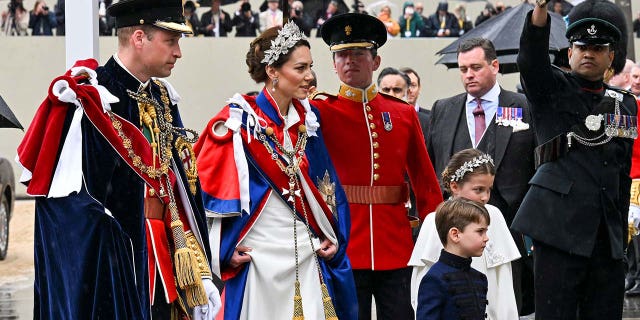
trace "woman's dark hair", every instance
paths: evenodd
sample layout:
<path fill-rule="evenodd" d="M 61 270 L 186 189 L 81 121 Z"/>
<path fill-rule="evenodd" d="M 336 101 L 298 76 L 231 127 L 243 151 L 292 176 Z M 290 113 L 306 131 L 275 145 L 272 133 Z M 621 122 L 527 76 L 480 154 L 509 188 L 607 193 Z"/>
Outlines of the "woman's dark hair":
<path fill-rule="evenodd" d="M 265 51 L 271 48 L 271 41 L 275 40 L 278 35 L 278 31 L 282 29 L 279 27 L 273 27 L 266 30 L 252 41 L 246 56 L 246 63 L 248 67 L 248 71 L 252 79 L 257 83 L 265 82 L 268 78 L 266 71 L 266 63 L 261 62 L 264 58 Z M 308 40 L 299 40 L 287 53 L 279 56 L 277 61 L 270 65 L 275 68 L 279 68 L 287 62 L 295 48 L 302 46 L 310 47 Z"/>

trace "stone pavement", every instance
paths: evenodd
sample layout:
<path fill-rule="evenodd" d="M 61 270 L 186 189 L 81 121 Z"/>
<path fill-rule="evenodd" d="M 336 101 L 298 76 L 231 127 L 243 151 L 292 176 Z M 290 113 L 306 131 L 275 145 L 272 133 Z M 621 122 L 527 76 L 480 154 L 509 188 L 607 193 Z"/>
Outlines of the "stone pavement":
<path fill-rule="evenodd" d="M 8 320 L 33 319 L 33 307 L 33 224 L 34 218 L 33 209 L 34 205 L 33 201 L 17 201 L 15 206 L 14 215 L 10 223 L 10 235 L 8 255 L 6 260 L 0 262 L 0 320 Z M 623 320 L 640 320 L 640 297 L 625 298 Z M 519 318 L 521 320 L 534 320 L 534 315 Z"/>

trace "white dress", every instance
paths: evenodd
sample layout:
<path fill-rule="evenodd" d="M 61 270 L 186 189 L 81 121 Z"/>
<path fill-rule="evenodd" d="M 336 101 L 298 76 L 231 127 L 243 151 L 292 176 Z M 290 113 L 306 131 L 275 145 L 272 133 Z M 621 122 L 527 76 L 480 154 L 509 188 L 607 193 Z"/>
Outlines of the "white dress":
<path fill-rule="evenodd" d="M 251 257 L 243 299 L 240 319 L 292 319 L 294 305 L 293 303 L 295 278 L 295 258 L 294 225 L 293 211 L 273 190 L 255 223 L 239 243 L 254 249 L 248 253 Z M 325 319 L 317 259 L 312 249 L 305 223 L 296 218 L 297 249 L 299 266 L 299 277 L 303 309 L 305 319 Z M 301 192 L 305 194 L 311 210 L 308 214 L 313 216 L 327 239 L 339 246 L 335 233 L 304 179 L 302 179 L 299 172 Z M 294 107 L 290 106 L 288 115 L 285 119 L 285 133 L 292 124 L 298 123 L 299 118 Z M 282 144 L 286 149 L 294 150 L 289 134 L 285 134 Z M 315 250 L 320 249 L 320 240 L 316 237 L 312 237 Z"/>
<path fill-rule="evenodd" d="M 489 239 L 482 256 L 478 257 L 473 257 L 471 267 L 487 275 L 488 285 L 487 299 L 488 301 L 487 312 L 489 320 L 506 320 L 519 319 L 513 285 L 511 262 L 521 257 L 501 212 L 497 207 L 488 204 L 484 206 L 489 212 L 491 222 L 487 232 Z M 408 265 L 413 267 L 411 283 L 411 302 L 415 311 L 417 307 L 418 290 L 422 279 L 432 265 L 438 261 L 443 246 L 439 238 L 435 224 L 435 213 L 430 213 L 425 219 L 422 226 Z"/>

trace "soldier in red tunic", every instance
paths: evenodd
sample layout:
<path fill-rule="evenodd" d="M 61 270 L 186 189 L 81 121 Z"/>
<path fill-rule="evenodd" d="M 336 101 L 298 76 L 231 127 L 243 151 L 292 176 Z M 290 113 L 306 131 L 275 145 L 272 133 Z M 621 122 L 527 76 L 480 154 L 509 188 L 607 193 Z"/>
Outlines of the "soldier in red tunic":
<path fill-rule="evenodd" d="M 377 319 L 414 319 L 410 301 L 410 281 L 411 271 L 407 264 L 413 248 L 412 233 L 405 205 L 408 198 L 409 186 L 404 182 L 407 175 L 416 196 L 417 209 L 421 220 L 443 200 L 436 176 L 428 156 L 419 122 L 415 110 L 405 102 L 388 95 L 379 93 L 372 79 L 373 72 L 379 67 L 381 59 L 376 50 L 386 42 L 386 30 L 383 24 L 374 17 L 360 14 L 343 14 L 326 21 L 322 29 L 322 37 L 333 53 L 334 66 L 341 82 L 339 95 L 317 94 L 314 103 L 320 111 L 322 122 L 321 128 L 331 157 L 347 196 L 351 213 L 351 231 L 347 253 L 351 260 L 357 289 L 360 319 L 371 319 L 371 297 L 375 295 Z M 324 101 L 318 96 L 325 96 Z"/>

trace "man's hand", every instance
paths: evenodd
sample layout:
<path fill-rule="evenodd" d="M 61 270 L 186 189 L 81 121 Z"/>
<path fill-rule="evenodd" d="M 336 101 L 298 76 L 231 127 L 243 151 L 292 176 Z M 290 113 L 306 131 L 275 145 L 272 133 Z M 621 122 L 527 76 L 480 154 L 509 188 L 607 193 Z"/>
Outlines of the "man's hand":
<path fill-rule="evenodd" d="M 212 280 L 207 278 L 208 279 L 202 279 L 203 283 L 208 299 L 208 304 L 194 307 L 193 312 L 193 320 L 213 320 L 221 309 L 222 305 L 219 292 L 217 288 L 213 283 Z"/>
<path fill-rule="evenodd" d="M 232 268 L 236 268 L 247 262 L 251 261 L 251 256 L 247 253 L 252 251 L 252 248 L 245 246 L 240 245 L 235 248 L 234 252 L 230 261 L 230 265 Z"/>
<path fill-rule="evenodd" d="M 319 249 L 316 252 L 318 256 L 325 260 L 329 260 L 333 258 L 337 252 L 337 248 L 332 242 L 327 239 L 325 239 L 321 244 Z"/>
<path fill-rule="evenodd" d="M 547 9 L 546 5 L 544 6 L 535 5 L 534 8 L 531 19 L 531 23 L 536 26 L 539 27 L 543 27 L 546 25 L 547 21 Z"/>

